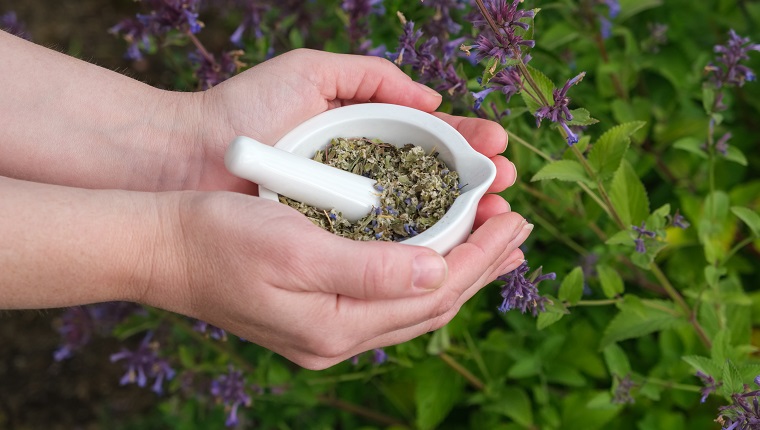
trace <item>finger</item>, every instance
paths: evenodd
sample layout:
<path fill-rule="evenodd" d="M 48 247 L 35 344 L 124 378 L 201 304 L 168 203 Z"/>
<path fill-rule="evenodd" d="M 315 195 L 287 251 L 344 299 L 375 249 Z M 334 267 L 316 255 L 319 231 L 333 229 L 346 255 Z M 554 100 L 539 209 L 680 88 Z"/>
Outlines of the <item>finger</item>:
<path fill-rule="evenodd" d="M 470 236 L 468 241 L 453 248 L 446 257 L 449 269 L 448 278 L 444 286 L 428 294 L 401 300 L 368 301 L 347 297 L 339 297 L 336 307 L 345 321 L 362 321 L 362 325 L 370 331 L 368 338 L 387 332 L 419 324 L 437 317 L 446 312 L 459 301 L 460 296 L 475 284 L 479 285 L 492 276 L 492 272 L 502 265 L 503 261 L 517 246 L 510 245 L 516 238 L 522 243 L 524 232 L 523 226 L 527 223 L 521 215 L 514 213 L 505 213 L 490 220 Z"/>
<path fill-rule="evenodd" d="M 441 95 L 432 89 L 415 82 L 392 62 L 379 57 L 327 53 L 322 51 L 298 50 L 304 57 L 302 63 L 310 78 L 317 86 L 326 100 L 343 100 L 351 102 L 376 102 L 398 104 L 429 112 L 434 111 L 442 101 Z"/>
<path fill-rule="evenodd" d="M 516 167 L 513 163 L 503 156 L 498 155 L 491 158 L 491 161 L 496 165 L 496 177 L 486 192 L 493 193 L 501 192 L 510 187 L 517 181 L 517 174 Z"/>
<path fill-rule="evenodd" d="M 504 213 L 510 212 L 511 208 L 508 202 L 499 195 L 491 194 L 486 194 L 481 199 L 478 205 L 474 223 L 473 230 L 480 228 L 485 222 L 491 218 Z"/>
<path fill-rule="evenodd" d="M 440 315 L 430 319 L 423 320 L 409 326 L 397 328 L 389 331 L 379 331 L 376 336 L 372 336 L 354 346 L 349 346 L 344 350 L 336 349 L 334 354 L 327 354 L 319 355 L 305 349 L 300 345 L 293 345 L 293 349 L 289 350 L 289 358 L 297 360 L 300 365 L 313 369 L 323 369 L 350 358 L 365 351 L 390 345 L 399 344 L 441 327 L 450 321 L 456 314 L 461 306 L 483 287 L 493 281 L 497 275 L 502 270 L 512 271 L 524 261 L 522 252 L 518 249 L 529 233 L 529 229 L 521 228 L 518 234 L 505 251 L 507 259 L 495 269 L 488 271 L 484 280 L 465 289 L 456 301 Z M 394 309 L 400 308 L 404 303 L 398 299 L 390 302 L 390 310 L 374 309 L 370 315 L 382 315 L 383 321 L 391 322 L 395 320 Z M 371 322 L 368 318 L 362 317 L 362 327 L 368 327 Z M 343 310 L 347 304 L 344 299 Z M 341 344 L 347 345 L 346 341 Z"/>
<path fill-rule="evenodd" d="M 319 242 L 317 252 L 313 249 L 303 248 L 305 254 L 299 257 L 309 268 L 309 288 L 317 288 L 320 292 L 334 294 L 364 300 L 393 299 L 427 294 L 443 285 L 447 277 L 448 271 L 446 260 L 438 253 L 429 248 L 386 242 L 349 240 L 327 233 Z"/>
<path fill-rule="evenodd" d="M 470 144 L 475 150 L 490 158 L 502 153 L 506 150 L 508 139 L 508 135 L 502 126 L 495 122 L 479 118 L 474 118 L 454 116 L 436 111 L 435 115 L 446 122 L 457 130 Z"/>

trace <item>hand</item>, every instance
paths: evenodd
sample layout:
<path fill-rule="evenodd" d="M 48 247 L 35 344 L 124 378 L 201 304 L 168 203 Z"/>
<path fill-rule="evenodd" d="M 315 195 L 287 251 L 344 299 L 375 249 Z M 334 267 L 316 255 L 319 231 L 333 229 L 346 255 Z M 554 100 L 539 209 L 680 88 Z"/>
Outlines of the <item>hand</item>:
<path fill-rule="evenodd" d="M 189 175 L 200 175 L 187 180 L 201 190 L 232 190 L 256 195 L 255 184 L 231 176 L 226 170 L 223 163 L 225 149 L 235 136 L 244 135 L 272 145 L 286 133 L 302 122 L 329 109 L 345 105 L 366 102 L 380 102 L 400 104 L 428 112 L 435 110 L 441 102 L 441 96 L 430 88 L 417 84 L 390 62 L 380 58 L 349 55 L 341 55 L 309 50 L 296 50 L 276 57 L 249 70 L 219 85 L 203 94 L 198 111 L 203 115 L 196 123 L 208 125 L 197 140 L 205 145 L 201 165 L 189 168 Z M 460 131 L 476 150 L 491 158 L 497 168 L 497 177 L 488 192 L 500 192 L 515 182 L 516 172 L 513 164 L 500 155 L 506 149 L 507 135 L 500 125 L 486 120 L 459 117 L 438 113 L 436 115 Z M 509 210 L 508 204 L 497 195 L 488 195 L 481 201 L 476 219 L 476 228 L 492 216 Z"/>
<path fill-rule="evenodd" d="M 524 259 L 519 247 L 533 228 L 519 214 L 509 212 L 492 217 L 463 244 L 456 247 L 444 258 L 428 248 L 385 242 L 362 242 L 341 238 L 317 227 L 292 208 L 269 200 L 228 192 L 197 193 L 185 193 L 164 211 L 166 231 L 174 238 L 156 247 L 157 253 L 150 257 L 155 278 L 140 300 L 145 303 L 201 319 L 278 353 L 307 369 L 323 369 L 369 349 L 400 343 L 441 327 L 451 320 L 465 301 L 498 276 L 516 268 Z M 497 291 L 493 289 L 494 308 L 499 300 Z"/>

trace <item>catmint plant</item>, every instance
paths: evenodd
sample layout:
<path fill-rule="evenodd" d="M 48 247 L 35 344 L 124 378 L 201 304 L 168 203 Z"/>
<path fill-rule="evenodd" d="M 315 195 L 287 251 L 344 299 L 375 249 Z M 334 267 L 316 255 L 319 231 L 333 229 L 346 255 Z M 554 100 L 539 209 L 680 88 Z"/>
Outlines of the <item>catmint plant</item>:
<path fill-rule="evenodd" d="M 16 13 L 12 11 L 0 15 L 0 30 L 6 31 L 9 33 L 27 40 L 31 40 L 31 34 L 27 31 L 26 26 L 23 22 L 19 20 Z"/>

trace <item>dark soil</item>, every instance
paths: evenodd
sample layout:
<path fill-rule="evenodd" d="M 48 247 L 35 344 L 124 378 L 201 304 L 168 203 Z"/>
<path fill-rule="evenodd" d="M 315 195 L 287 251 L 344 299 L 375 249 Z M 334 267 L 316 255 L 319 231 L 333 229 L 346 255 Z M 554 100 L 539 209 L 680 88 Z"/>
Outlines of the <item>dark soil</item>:
<path fill-rule="evenodd" d="M 61 363 L 53 361 L 53 354 L 60 340 L 55 328 L 55 321 L 61 310 L 44 311 L 0 311 L 0 429 L 24 430 L 29 429 L 86 429 L 117 428 L 150 412 L 155 404 L 155 395 L 148 390 L 130 386 L 120 387 L 118 382 L 123 373 L 121 366 L 109 362 L 109 355 L 119 350 L 119 344 L 113 339 L 94 339 L 84 351 Z M 108 28 L 137 11 L 137 6 L 133 0 L 0 0 L 0 15 L 10 11 L 16 12 L 20 21 L 24 22 L 34 42 L 83 59 L 107 68 L 120 71 L 151 83 L 151 63 L 134 64 L 122 59 L 126 46 L 123 41 L 107 33 Z"/>

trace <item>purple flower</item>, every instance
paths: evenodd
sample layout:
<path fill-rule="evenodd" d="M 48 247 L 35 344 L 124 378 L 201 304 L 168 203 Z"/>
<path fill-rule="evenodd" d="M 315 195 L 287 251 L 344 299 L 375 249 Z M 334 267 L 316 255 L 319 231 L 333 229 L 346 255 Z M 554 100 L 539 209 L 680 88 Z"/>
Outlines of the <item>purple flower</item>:
<path fill-rule="evenodd" d="M 142 307 L 136 304 L 127 302 L 106 302 L 85 306 L 77 306 L 66 309 L 62 315 L 58 329 L 62 339 L 62 344 L 54 353 L 54 361 L 61 361 L 72 357 L 74 352 L 78 351 L 88 344 L 94 334 L 106 335 L 110 333 L 114 327 L 133 314 L 139 311 L 145 311 Z"/>
<path fill-rule="evenodd" d="M 526 260 L 520 266 L 511 272 L 499 277 L 495 280 L 505 282 L 502 286 L 500 294 L 503 299 L 502 303 L 497 309 L 503 313 L 513 309 L 519 309 L 523 314 L 529 309 L 535 317 L 539 311 L 545 311 L 545 305 L 550 301 L 544 297 L 540 296 L 537 287 L 538 283 L 548 279 L 552 280 L 556 279 L 556 274 L 552 273 L 544 274 L 536 277 L 532 280 L 526 279 L 526 274 L 530 269 Z"/>
<path fill-rule="evenodd" d="M 144 26 L 153 30 L 156 35 L 165 33 L 171 30 L 178 30 L 182 32 L 198 33 L 202 29 L 203 25 L 198 19 L 198 9 L 200 0 L 143 0 L 143 3 L 148 5 L 149 11 L 147 14 L 138 14 L 137 18 Z"/>
<path fill-rule="evenodd" d="M 620 8 L 619 0 L 600 0 L 600 2 L 608 7 L 608 15 L 611 20 L 617 17 L 621 11 L 621 6 Z"/>
<path fill-rule="evenodd" d="M 226 331 L 201 320 L 197 320 L 193 327 L 194 330 L 201 333 L 206 335 L 211 338 L 216 340 L 227 341 L 227 336 Z"/>
<path fill-rule="evenodd" d="M 58 330 L 63 340 L 62 344 L 54 353 L 54 357 L 55 361 L 60 361 L 72 357 L 74 352 L 80 349 L 90 342 L 93 333 L 94 327 L 90 314 L 84 306 L 75 306 L 67 309 L 61 317 L 61 323 Z"/>
<path fill-rule="evenodd" d="M 463 10 L 466 6 L 466 0 L 427 0 L 422 4 L 435 9 L 435 13 L 426 23 L 424 29 L 426 33 L 437 37 L 442 40 L 447 39 L 449 35 L 457 34 L 461 31 L 462 27 L 451 14 L 452 10 Z"/>
<path fill-rule="evenodd" d="M 617 404 L 631 404 L 635 403 L 635 400 L 631 394 L 632 389 L 638 386 L 638 384 L 634 383 L 629 374 L 622 378 L 615 374 L 615 378 L 618 382 L 613 394 L 612 403 Z"/>
<path fill-rule="evenodd" d="M 672 226 L 677 227 L 682 229 L 686 229 L 690 227 L 690 223 L 681 215 L 679 210 L 676 210 L 676 212 L 673 217 L 672 222 L 671 221 Z"/>
<path fill-rule="evenodd" d="M 481 14 L 473 20 L 473 24 L 482 31 L 471 48 L 478 51 L 478 58 L 495 57 L 503 64 L 509 58 L 517 59 L 522 57 L 522 47 L 531 48 L 535 46 L 534 40 L 527 40 L 522 37 L 530 27 L 523 20 L 533 18 L 536 13 L 532 10 L 519 10 L 518 7 L 523 0 L 514 0 L 510 2 L 506 0 L 484 0 L 485 13 L 489 15 L 497 29 L 492 28 L 487 17 Z"/>
<path fill-rule="evenodd" d="M 733 85 L 739 87 L 743 86 L 746 81 L 754 81 L 756 77 L 755 73 L 749 68 L 741 64 L 742 61 L 749 59 L 749 51 L 760 51 L 760 44 L 751 44 L 749 38 L 741 38 L 733 29 L 729 31 L 729 40 L 726 45 L 716 45 L 713 50 L 718 56 L 715 63 L 708 64 L 705 69 L 708 73 L 712 73 L 712 81 L 717 88 Z"/>
<path fill-rule="evenodd" d="M 229 427 L 237 426 L 238 422 L 237 412 L 240 405 L 250 406 L 252 402 L 250 395 L 246 392 L 246 382 L 242 371 L 237 370 L 230 366 L 227 374 L 221 375 L 211 382 L 210 392 L 217 402 L 223 403 L 228 414 L 225 424 Z"/>
<path fill-rule="evenodd" d="M 506 101 L 508 104 L 512 96 L 518 93 L 522 87 L 522 80 L 519 71 L 516 67 L 508 67 L 497 72 L 489 82 L 484 90 L 473 94 L 475 98 L 475 110 L 479 109 L 485 97 L 490 93 L 498 90 L 506 97 Z"/>
<path fill-rule="evenodd" d="M 348 16 L 348 32 L 350 43 L 354 46 L 369 35 L 369 16 L 373 14 L 380 15 L 384 14 L 385 10 L 381 0 L 343 0 L 341 6 Z"/>
<path fill-rule="evenodd" d="M 723 383 L 717 383 L 713 377 L 702 372 L 698 371 L 696 375 L 702 382 L 704 386 L 701 390 L 702 397 L 699 402 L 704 403 L 709 395 L 717 390 Z"/>
<path fill-rule="evenodd" d="M 656 237 L 656 233 L 648 230 L 646 230 L 645 222 L 642 222 L 640 227 L 636 226 L 632 226 L 632 228 L 637 234 L 637 238 L 634 240 L 636 248 L 636 252 L 641 253 L 646 253 L 646 248 L 644 238 L 647 237 L 652 238 Z"/>
<path fill-rule="evenodd" d="M 738 429 L 745 430 L 752 430 L 760 428 L 760 390 L 755 390 L 742 393 L 736 393 L 732 394 L 733 405 L 723 406 L 719 407 L 719 415 L 716 421 L 721 425 L 723 430 L 734 430 Z M 756 385 L 760 385 L 760 377 L 756 377 L 754 381 Z M 745 384 L 745 390 L 750 389 Z"/>
<path fill-rule="evenodd" d="M 195 65 L 195 74 L 198 80 L 200 89 L 205 90 L 217 85 L 233 76 L 241 68 L 246 65 L 238 59 L 244 54 L 243 51 L 237 50 L 222 53 L 218 62 L 213 54 L 201 52 L 197 50 L 189 54 L 190 61 Z"/>
<path fill-rule="evenodd" d="M 167 360 L 163 359 L 158 356 L 159 344 L 155 341 L 151 341 L 153 332 L 148 332 L 143 340 L 134 352 L 124 348 L 119 352 L 111 355 L 110 360 L 113 362 L 122 361 L 127 371 L 121 379 L 119 384 L 123 385 L 134 383 L 141 387 L 145 387 L 149 379 L 154 379 L 152 390 L 158 394 L 161 394 L 164 381 L 174 378 L 175 372 L 169 365 Z"/>
<path fill-rule="evenodd" d="M 537 121 L 537 126 L 540 126 L 541 121 L 545 119 L 558 124 L 565 132 L 567 143 L 571 146 L 578 142 L 578 137 L 570 128 L 567 124 L 567 121 L 572 121 L 573 117 L 568 107 L 571 100 L 567 95 L 569 88 L 580 83 L 586 74 L 583 72 L 567 81 L 561 89 L 555 89 L 553 92 L 553 106 L 541 106 L 534 114 Z"/>
<path fill-rule="evenodd" d="M 726 132 L 719 140 L 715 142 L 715 150 L 722 155 L 725 156 L 727 155 L 728 149 L 729 146 L 727 142 L 731 139 L 732 135 L 730 132 Z"/>
<path fill-rule="evenodd" d="M 399 45 L 396 52 L 387 54 L 388 58 L 400 66 L 409 65 L 415 71 L 419 73 L 419 82 L 424 84 L 435 83 L 434 89 L 438 91 L 447 91 L 450 95 L 463 94 L 467 91 L 466 80 L 458 75 L 453 61 L 455 49 L 449 43 L 441 43 L 435 36 L 417 45 L 423 35 L 420 30 L 415 30 L 413 21 L 405 22 L 403 33 L 399 40 Z"/>
<path fill-rule="evenodd" d="M 377 348 L 373 350 L 373 361 L 377 366 L 386 362 L 388 357 L 386 352 L 381 348 Z"/>
<path fill-rule="evenodd" d="M 128 17 L 109 29 L 109 33 L 116 35 L 122 34 L 123 39 L 129 44 L 124 57 L 131 60 L 139 60 L 143 58 L 142 52 L 148 52 L 152 48 L 151 35 L 150 29 L 140 21 Z"/>
<path fill-rule="evenodd" d="M 271 6 L 261 5 L 256 2 L 245 2 L 243 6 L 243 18 L 238 26 L 231 36 L 230 41 L 238 47 L 243 47 L 242 37 L 247 30 L 252 29 L 256 39 L 261 39 L 264 35 L 261 27 L 264 14 Z"/>
<path fill-rule="evenodd" d="M 18 37 L 28 40 L 31 40 L 31 36 L 27 30 L 23 22 L 19 21 L 15 12 L 11 11 L 0 16 L 0 30 L 3 30 Z"/>

